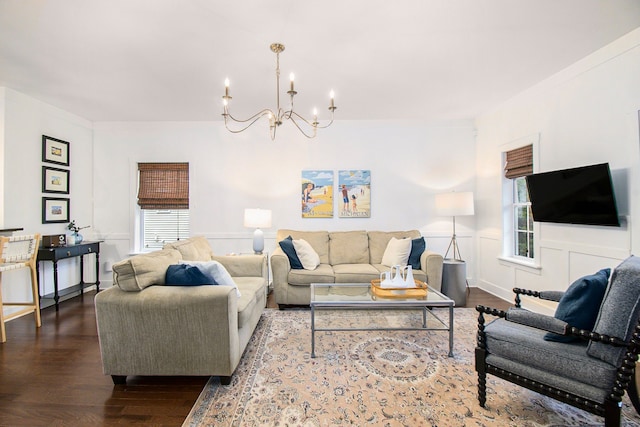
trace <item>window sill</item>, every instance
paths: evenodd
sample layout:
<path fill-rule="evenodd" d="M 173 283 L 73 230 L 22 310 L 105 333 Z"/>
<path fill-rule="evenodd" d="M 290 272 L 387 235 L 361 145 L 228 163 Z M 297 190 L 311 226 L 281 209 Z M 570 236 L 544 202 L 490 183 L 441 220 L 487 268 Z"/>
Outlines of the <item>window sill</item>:
<path fill-rule="evenodd" d="M 522 267 L 526 269 L 536 273 L 536 274 L 540 274 L 542 267 L 534 261 L 527 261 L 520 258 L 501 256 L 499 256 L 498 259 L 501 263 L 509 264 L 510 265 L 514 265 L 517 267 Z"/>

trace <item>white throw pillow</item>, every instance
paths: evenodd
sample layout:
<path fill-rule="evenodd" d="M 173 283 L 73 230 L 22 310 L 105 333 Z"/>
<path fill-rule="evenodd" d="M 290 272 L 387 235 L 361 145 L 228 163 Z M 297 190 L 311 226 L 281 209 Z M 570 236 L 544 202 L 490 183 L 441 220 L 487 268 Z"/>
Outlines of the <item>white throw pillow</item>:
<path fill-rule="evenodd" d="M 212 280 L 215 284 L 223 286 L 230 286 L 235 288 L 238 297 L 242 296 L 241 295 L 236 283 L 223 265 L 217 261 L 196 261 L 180 260 L 179 264 L 186 264 L 195 266 L 206 276 Z"/>
<path fill-rule="evenodd" d="M 318 266 L 320 264 L 320 260 L 319 256 L 308 242 L 303 239 L 294 239 L 293 242 L 294 248 L 299 259 L 304 269 L 309 270 L 315 270 Z"/>
<path fill-rule="evenodd" d="M 390 267 L 395 265 L 406 266 L 411 249 L 411 239 L 407 238 L 403 239 L 399 239 L 392 237 L 390 241 L 389 241 L 382 258 L 382 264 Z"/>

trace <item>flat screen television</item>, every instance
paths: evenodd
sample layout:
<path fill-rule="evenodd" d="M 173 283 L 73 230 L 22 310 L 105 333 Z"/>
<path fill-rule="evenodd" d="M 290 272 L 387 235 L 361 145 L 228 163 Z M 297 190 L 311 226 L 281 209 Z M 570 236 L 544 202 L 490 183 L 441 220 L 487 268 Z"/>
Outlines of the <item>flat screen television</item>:
<path fill-rule="evenodd" d="M 526 180 L 531 206 L 534 221 L 543 222 L 608 226 L 620 226 L 610 170 L 608 163 L 592 165 L 529 175 Z"/>

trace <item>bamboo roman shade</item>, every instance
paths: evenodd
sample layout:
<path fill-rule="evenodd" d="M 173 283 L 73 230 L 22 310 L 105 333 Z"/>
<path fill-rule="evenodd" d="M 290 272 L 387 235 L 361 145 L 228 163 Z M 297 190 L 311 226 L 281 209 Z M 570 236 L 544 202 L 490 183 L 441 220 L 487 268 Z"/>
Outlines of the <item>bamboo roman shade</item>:
<path fill-rule="evenodd" d="M 533 174 L 533 145 L 528 145 L 506 152 L 505 178 L 512 179 Z"/>
<path fill-rule="evenodd" d="M 189 163 L 138 163 L 139 179 L 138 204 L 143 209 L 189 209 Z"/>

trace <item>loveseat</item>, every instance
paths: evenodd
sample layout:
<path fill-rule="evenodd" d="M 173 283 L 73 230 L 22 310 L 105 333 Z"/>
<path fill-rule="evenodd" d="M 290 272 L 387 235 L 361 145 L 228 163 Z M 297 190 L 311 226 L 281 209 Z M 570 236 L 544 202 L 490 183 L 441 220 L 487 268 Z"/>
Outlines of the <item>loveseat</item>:
<path fill-rule="evenodd" d="M 418 230 L 388 232 L 380 231 L 299 231 L 287 229 L 279 229 L 276 234 L 278 245 L 271 255 L 272 278 L 275 300 L 281 309 L 289 305 L 310 305 L 310 283 L 346 283 L 369 282 L 380 277 L 380 272 L 390 271 L 390 265 L 382 265 L 383 256 L 392 238 L 399 239 L 410 239 L 419 241 L 422 237 Z M 425 248 L 419 255 L 419 268 L 413 268 L 414 279 L 425 282 L 435 290 L 441 290 L 443 256 Z M 319 256 L 319 264 L 315 269 L 292 268 L 290 258 L 283 250 L 279 243 L 290 237 L 293 241 L 301 239 L 307 242 Z"/>
<path fill-rule="evenodd" d="M 114 286 L 98 293 L 95 298 L 98 333 L 104 373 L 112 376 L 115 384 L 124 383 L 129 375 L 160 376 L 220 376 L 222 384 L 228 384 L 234 371 L 266 305 L 268 270 L 266 257 L 261 255 L 215 256 L 205 237 L 196 237 L 168 244 L 161 250 L 134 256 L 113 265 Z M 169 268 L 188 261 L 217 266 L 216 261 L 223 265 L 221 272 L 229 274 L 237 289 L 232 286 L 177 286 L 173 283 L 165 283 L 165 275 Z"/>

